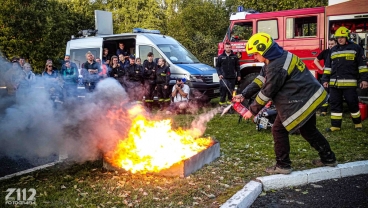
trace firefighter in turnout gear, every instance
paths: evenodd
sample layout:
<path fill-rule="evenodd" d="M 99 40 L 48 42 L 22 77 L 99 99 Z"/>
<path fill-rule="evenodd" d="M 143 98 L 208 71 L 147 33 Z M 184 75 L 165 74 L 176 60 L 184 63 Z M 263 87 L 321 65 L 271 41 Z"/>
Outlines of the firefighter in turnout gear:
<path fill-rule="evenodd" d="M 255 82 L 261 86 L 261 90 L 257 95 L 255 101 L 250 105 L 249 110 L 245 115 L 245 118 L 250 118 L 254 115 L 256 115 L 271 99 L 275 105 L 278 113 L 273 125 L 272 130 L 274 141 L 274 148 L 276 156 L 276 165 L 265 169 L 267 173 L 275 174 L 274 173 L 288 174 L 292 172 L 291 163 L 289 156 L 290 151 L 289 134 L 299 129 L 301 135 L 312 147 L 318 151 L 320 159 L 313 160 L 312 163 L 318 166 L 337 166 L 335 155 L 325 137 L 320 133 L 316 127 L 316 110 L 327 100 L 328 96 L 322 85 L 315 79 L 306 66 L 297 56 L 285 50 L 276 43 L 269 34 L 263 33 L 257 33 L 250 38 L 246 46 L 246 50 L 248 54 L 253 54 L 255 59 L 265 63 L 264 70 L 260 75 Z M 247 91 L 234 97 L 235 101 L 241 100 L 243 96 L 247 96 Z"/>
<path fill-rule="evenodd" d="M 141 103 L 143 98 L 144 93 L 143 86 L 143 67 L 136 64 L 135 61 L 135 57 L 134 55 L 130 55 L 129 60 L 131 62 L 127 65 L 125 65 L 126 82 L 127 90 L 128 95 L 131 101 L 135 101 Z"/>
<path fill-rule="evenodd" d="M 219 101 L 220 106 L 223 106 L 227 104 L 230 104 L 232 99 L 232 92 L 234 91 L 236 80 L 236 78 L 238 82 L 241 79 L 240 74 L 240 69 L 239 60 L 237 56 L 235 55 L 231 49 L 231 44 L 226 42 L 225 47 L 225 51 L 218 57 L 216 67 L 217 73 L 219 77 L 220 81 L 220 103 Z M 228 101 L 226 104 L 226 97 L 228 97 Z M 230 90 L 231 92 L 228 91 Z"/>
<path fill-rule="evenodd" d="M 153 59 L 154 59 L 154 56 L 152 52 L 149 52 L 147 56 L 147 60 L 145 60 L 143 64 L 144 72 L 144 78 L 145 96 L 145 100 L 144 100 L 146 107 L 150 110 L 152 110 L 152 105 L 154 101 L 153 96 L 154 98 L 155 82 L 155 71 L 157 67 L 157 66 Z"/>
<path fill-rule="evenodd" d="M 169 89 L 170 73 L 170 69 L 167 65 L 165 59 L 161 58 L 158 60 L 158 64 L 157 69 L 155 74 L 156 80 L 155 78 L 160 107 L 160 111 L 162 111 L 169 106 L 171 100 L 170 97 Z"/>
<path fill-rule="evenodd" d="M 326 129 L 326 131 L 338 131 L 341 129 L 343 109 L 343 99 L 344 97 L 348 107 L 356 130 L 361 131 L 362 127 L 358 96 L 356 90 L 358 86 L 363 89 L 368 88 L 368 70 L 367 66 L 364 62 L 364 54 L 362 48 L 356 44 L 349 41 L 349 30 L 345 27 L 341 27 L 336 30 L 334 37 L 337 38 L 338 44 L 331 49 L 331 55 L 327 60 L 325 66 L 323 78 L 322 78 L 324 87 L 330 87 L 331 124 L 331 127 Z M 358 82 L 359 76 L 361 80 L 360 85 Z"/>

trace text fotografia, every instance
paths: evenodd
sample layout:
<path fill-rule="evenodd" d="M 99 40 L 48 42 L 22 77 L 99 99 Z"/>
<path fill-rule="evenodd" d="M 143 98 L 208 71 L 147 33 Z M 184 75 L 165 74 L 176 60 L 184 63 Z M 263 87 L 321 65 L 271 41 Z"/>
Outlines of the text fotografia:
<path fill-rule="evenodd" d="M 30 188 L 27 190 L 26 188 L 22 189 L 18 188 L 9 188 L 5 191 L 9 193 L 5 196 L 5 204 L 10 205 L 34 205 L 36 204 L 36 200 L 35 195 L 36 197 L 36 191 L 34 188 Z"/>

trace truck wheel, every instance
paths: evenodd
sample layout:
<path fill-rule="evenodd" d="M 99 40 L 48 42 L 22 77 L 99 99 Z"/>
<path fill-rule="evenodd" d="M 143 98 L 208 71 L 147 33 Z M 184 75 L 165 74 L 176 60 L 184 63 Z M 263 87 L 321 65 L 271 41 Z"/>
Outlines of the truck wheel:
<path fill-rule="evenodd" d="M 244 77 L 245 78 L 241 80 L 237 90 L 237 94 L 240 94 L 251 82 L 252 84 L 252 81 L 260 74 L 258 73 L 251 73 L 247 75 Z"/>

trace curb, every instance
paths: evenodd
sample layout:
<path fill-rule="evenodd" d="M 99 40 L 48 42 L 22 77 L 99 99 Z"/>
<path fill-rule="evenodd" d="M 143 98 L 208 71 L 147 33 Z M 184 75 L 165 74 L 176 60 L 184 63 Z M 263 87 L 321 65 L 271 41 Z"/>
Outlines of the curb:
<path fill-rule="evenodd" d="M 368 160 L 364 161 L 359 161 L 342 164 L 339 164 L 335 167 L 323 167 L 300 171 L 293 171 L 291 174 L 287 175 L 280 174 L 260 177 L 257 177 L 255 181 L 251 181 L 245 185 L 242 189 L 235 194 L 220 207 L 225 208 L 231 207 L 236 208 L 245 208 L 250 207 L 259 195 L 261 194 L 262 190 L 266 191 L 280 189 L 286 187 L 303 185 L 320 181 L 332 179 L 358 175 L 363 174 L 368 174 Z"/>

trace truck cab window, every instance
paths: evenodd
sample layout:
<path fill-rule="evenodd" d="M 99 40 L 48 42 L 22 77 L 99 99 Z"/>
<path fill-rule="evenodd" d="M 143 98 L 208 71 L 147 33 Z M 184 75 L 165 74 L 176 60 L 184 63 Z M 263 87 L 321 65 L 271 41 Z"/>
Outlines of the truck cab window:
<path fill-rule="evenodd" d="M 257 21 L 257 33 L 260 32 L 262 32 L 270 34 L 273 39 L 278 39 L 278 29 L 277 20 L 263 20 L 261 21 Z"/>
<path fill-rule="evenodd" d="M 310 16 L 308 17 L 288 18 L 286 20 L 286 38 L 295 38 L 312 37 L 316 37 L 317 35 L 317 16 Z"/>
<path fill-rule="evenodd" d="M 231 31 L 231 37 L 230 41 L 232 42 L 245 41 L 249 39 L 252 36 L 253 32 L 253 26 L 252 22 L 236 22 L 233 27 Z"/>

